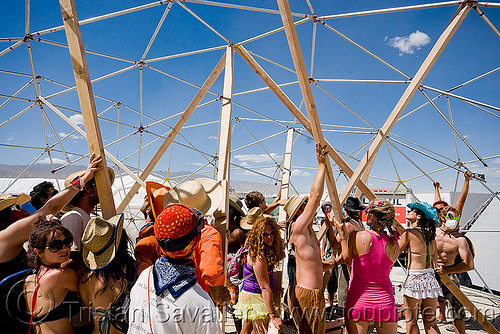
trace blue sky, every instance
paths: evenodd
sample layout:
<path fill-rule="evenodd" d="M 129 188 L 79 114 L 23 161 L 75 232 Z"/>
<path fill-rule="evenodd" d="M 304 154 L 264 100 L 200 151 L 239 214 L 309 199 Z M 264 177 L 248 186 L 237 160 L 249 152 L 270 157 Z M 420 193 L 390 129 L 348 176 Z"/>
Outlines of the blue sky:
<path fill-rule="evenodd" d="M 100 124 L 105 146 L 121 138 L 107 149 L 131 168 L 144 168 L 158 147 L 169 127 L 175 124 L 177 117 L 149 127 L 152 122 L 183 112 L 198 89 L 188 84 L 201 86 L 226 49 L 158 61 L 151 59 L 226 45 L 226 41 L 209 29 L 181 6 L 174 3 L 145 59 L 150 68 L 143 67 L 142 118 L 141 114 L 140 69 L 136 67 L 92 84 L 98 113 L 102 112 Z M 320 120 L 324 124 L 325 138 L 342 154 L 351 154 L 346 159 L 354 170 L 373 135 L 374 129 L 382 126 L 406 87 L 405 83 L 333 83 L 324 81 L 330 79 L 406 80 L 404 76 L 383 64 L 318 22 L 315 34 L 312 20 L 296 26 L 306 66 L 317 83 L 312 89 Z M 400 120 L 393 129 L 390 140 L 407 158 L 390 144 L 382 145 L 368 182 L 373 187 L 395 188 L 399 178 L 417 192 L 433 191 L 431 181 L 420 172 L 419 168 L 441 182 L 447 191 L 454 187 L 457 172 L 447 167 L 459 158 L 473 171 L 485 174 L 489 187 L 496 191 L 500 188 L 500 162 L 498 144 L 499 110 L 474 106 L 455 98 L 449 98 L 449 105 L 455 126 L 481 158 L 497 157 L 487 160 L 488 169 L 475 161 L 476 157 L 458 137 L 456 147 L 451 129 L 435 109 L 428 104 Z M 233 150 L 278 133 L 276 137 L 234 152 L 231 161 L 238 166 L 231 170 L 231 179 L 267 182 L 276 172 L 283 155 L 286 138 L 285 130 L 295 119 L 269 90 L 240 94 L 266 86 L 237 53 L 235 57 L 233 112 L 235 119 L 232 141 Z M 439 8 L 324 20 L 327 25 L 343 34 L 410 77 L 414 75 L 458 7 L 448 6 Z M 120 59 L 86 53 L 90 74 L 94 79 L 128 68 L 141 58 L 166 8 L 162 5 L 81 26 L 84 48 Z M 493 32 L 472 9 L 424 81 L 424 85 L 445 91 L 499 67 L 500 42 Z M 29 164 L 42 153 L 43 147 L 57 143 L 53 131 L 62 138 L 73 130 L 46 106 L 44 110 L 51 123 L 45 122 L 40 108 L 36 105 L 17 118 L 0 126 L 0 164 Z M 168 150 L 157 166 L 156 170 L 195 171 L 216 156 L 220 105 L 216 95 L 208 94 L 201 103 L 208 103 L 196 110 L 172 148 Z M 281 16 L 275 14 L 181 2 L 232 43 L 239 43 L 282 26 Z M 45 42 L 67 43 L 64 30 L 39 36 L 43 41 L 31 41 L 34 71 L 40 77 L 41 96 L 48 97 L 75 85 L 68 49 Z M 297 81 L 284 31 L 243 44 L 279 85 Z M 0 57 L 0 105 L 29 82 L 31 73 L 28 50 L 26 43 Z M 295 141 L 292 162 L 292 182 L 299 192 L 308 192 L 315 172 L 314 141 L 303 135 Z M 354 1 L 310 1 L 318 17 L 336 14 L 422 4 L 416 1 Z M 454 91 L 458 95 L 496 107 L 500 106 L 500 70 Z M 0 38 L 24 37 L 25 31 L 25 2 L 4 2 L 0 17 Z M 31 1 L 30 33 L 63 25 L 58 1 Z M 88 1 L 76 1 L 79 19 L 83 20 L 149 3 L 141 1 Z M 53 96 L 48 100 L 76 122 L 82 121 L 76 91 Z M 71 161 L 88 152 L 87 144 L 80 135 L 75 134 L 63 140 L 63 146 Z M 29 101 L 11 100 L 0 108 L 0 124 L 31 105 Z M 297 83 L 282 88 L 297 106 L 301 105 L 300 89 Z M 306 1 L 289 1 L 293 13 L 312 14 Z M 481 8 L 497 28 L 500 24 L 500 8 Z M 423 94 L 416 93 L 403 115 L 427 102 Z M 33 101 L 36 97 L 33 85 L 29 85 L 16 96 Z M 443 96 L 434 102 L 449 119 L 448 101 Z M 261 8 L 277 10 L 276 1 L 261 1 L 251 4 Z M 66 160 L 59 145 L 55 145 L 51 155 L 55 162 Z M 224 87 L 222 74 L 209 91 L 219 95 Z M 487 192 L 479 183 L 472 182 L 471 192 Z M 335 173 L 340 191 L 346 183 L 346 177 Z M 0 50 L 8 49 L 14 43 L 2 40 Z M 214 167 L 206 167 L 201 170 L 212 178 Z M 248 1 L 221 1 L 249 6 Z M 137 135 L 141 120 L 147 131 Z M 37 162 L 49 162 L 46 152 Z M 439 94 L 426 89 L 431 99 Z"/>

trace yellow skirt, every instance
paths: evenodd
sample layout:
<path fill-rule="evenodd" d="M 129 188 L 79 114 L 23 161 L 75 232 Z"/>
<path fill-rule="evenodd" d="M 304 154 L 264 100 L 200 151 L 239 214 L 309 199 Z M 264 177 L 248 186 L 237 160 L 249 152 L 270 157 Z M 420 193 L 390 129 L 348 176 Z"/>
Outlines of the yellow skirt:
<path fill-rule="evenodd" d="M 245 320 L 252 320 L 264 319 L 268 317 L 269 315 L 262 296 L 261 294 L 251 293 L 242 290 L 239 294 L 238 301 L 234 308 L 235 308 L 234 315 L 238 318 Z"/>

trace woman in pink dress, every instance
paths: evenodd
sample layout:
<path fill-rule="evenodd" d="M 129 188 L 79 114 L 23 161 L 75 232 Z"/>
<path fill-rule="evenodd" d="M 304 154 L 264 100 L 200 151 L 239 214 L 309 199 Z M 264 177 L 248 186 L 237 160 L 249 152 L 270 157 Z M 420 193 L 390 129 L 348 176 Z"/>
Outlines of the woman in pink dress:
<path fill-rule="evenodd" d="M 351 264 L 352 268 L 345 313 L 346 323 L 348 333 L 367 333 L 369 324 L 373 322 L 378 333 L 397 333 L 397 312 L 392 285 L 389 277 L 392 265 L 396 260 L 400 252 L 397 240 L 398 234 L 393 226 L 395 218 L 395 209 L 387 200 L 377 200 L 371 202 L 365 210 L 367 215 L 367 223 L 369 230 L 352 232 L 349 236 L 349 241 L 346 240 L 346 232 L 344 223 L 335 222 L 341 241 L 342 253 L 336 262 Z"/>

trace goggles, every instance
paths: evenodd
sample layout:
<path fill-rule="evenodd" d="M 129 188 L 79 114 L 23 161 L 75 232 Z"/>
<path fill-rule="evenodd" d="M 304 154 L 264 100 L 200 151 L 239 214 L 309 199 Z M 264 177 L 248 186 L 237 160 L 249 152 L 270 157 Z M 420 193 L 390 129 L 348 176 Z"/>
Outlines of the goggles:
<path fill-rule="evenodd" d="M 446 219 L 449 220 L 458 220 L 460 219 L 460 215 L 459 215 L 456 217 L 454 216 L 452 212 L 448 212 L 445 216 Z"/>

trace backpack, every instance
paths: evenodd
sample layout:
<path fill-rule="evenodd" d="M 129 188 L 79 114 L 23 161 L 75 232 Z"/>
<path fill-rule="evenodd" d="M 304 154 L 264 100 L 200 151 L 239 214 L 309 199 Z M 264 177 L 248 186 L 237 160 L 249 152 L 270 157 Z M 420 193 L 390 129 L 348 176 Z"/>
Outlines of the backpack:
<path fill-rule="evenodd" d="M 28 331 L 30 319 L 30 315 L 26 307 L 24 296 L 24 284 L 26 276 L 30 274 L 30 273 L 27 269 L 11 275 L 7 277 L 0 282 L 0 325 L 2 329 L 2 332 L 11 333 L 27 333 Z"/>
<path fill-rule="evenodd" d="M 232 283 L 237 286 L 239 285 L 248 278 L 254 275 L 254 273 L 249 274 L 245 277 L 242 277 L 243 269 L 242 261 L 246 259 L 248 251 L 243 245 L 236 253 L 229 253 L 227 257 L 227 276 Z"/>

